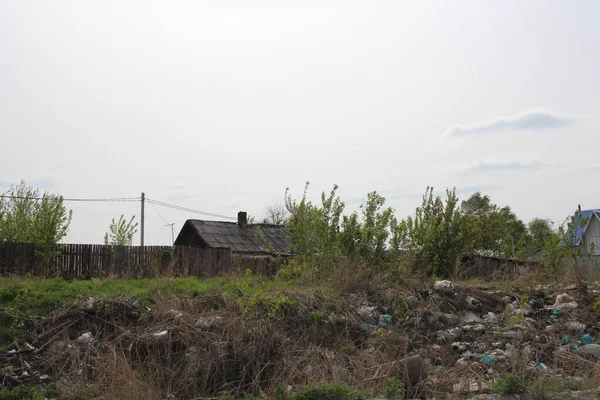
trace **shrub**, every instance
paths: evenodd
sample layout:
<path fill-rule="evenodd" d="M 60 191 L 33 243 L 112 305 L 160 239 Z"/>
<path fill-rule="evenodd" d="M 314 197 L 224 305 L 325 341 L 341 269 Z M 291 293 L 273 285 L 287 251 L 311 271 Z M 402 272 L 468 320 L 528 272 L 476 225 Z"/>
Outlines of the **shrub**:
<path fill-rule="evenodd" d="M 501 378 L 495 382 L 492 388 L 492 392 L 497 394 L 508 395 L 521 394 L 525 392 L 526 387 L 525 383 L 523 379 L 517 375 L 513 373 L 508 373 Z"/>

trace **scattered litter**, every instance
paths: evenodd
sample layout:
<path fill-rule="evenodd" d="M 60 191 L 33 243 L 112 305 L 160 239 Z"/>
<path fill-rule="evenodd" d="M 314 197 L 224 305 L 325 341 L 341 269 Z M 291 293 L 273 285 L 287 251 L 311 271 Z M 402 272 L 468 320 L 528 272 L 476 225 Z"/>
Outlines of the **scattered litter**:
<path fill-rule="evenodd" d="M 596 344 L 586 344 L 584 345 L 579 347 L 578 350 L 583 353 L 591 355 L 597 358 L 600 358 L 600 345 Z"/>
<path fill-rule="evenodd" d="M 488 355 L 484 355 L 480 358 L 480 362 L 483 364 L 488 365 L 492 365 L 495 363 L 495 359 L 492 357 Z"/>
<path fill-rule="evenodd" d="M 454 393 L 459 394 L 475 393 L 485 391 L 491 390 L 491 384 L 488 382 L 472 379 L 474 378 L 464 378 L 457 383 L 453 384 L 453 389 Z"/>
<path fill-rule="evenodd" d="M 79 336 L 76 340 L 76 342 L 82 344 L 86 345 L 90 344 L 93 340 L 93 336 L 91 332 L 86 332 Z"/>
<path fill-rule="evenodd" d="M 473 309 L 475 310 L 480 308 L 481 306 L 481 302 L 478 300 L 470 296 L 467 296 L 465 299 L 468 308 Z"/>
<path fill-rule="evenodd" d="M 358 315 L 363 322 L 372 325 L 374 325 L 378 323 L 376 307 L 372 306 L 362 305 L 356 310 Z"/>
<path fill-rule="evenodd" d="M 195 326 L 200 328 L 207 329 L 208 329 L 215 325 L 217 322 L 222 320 L 222 316 L 203 316 L 199 318 L 195 324 Z"/>
<path fill-rule="evenodd" d="M 580 338 L 579 342 L 581 345 L 588 344 L 592 344 L 594 341 L 593 336 L 589 334 L 585 334 Z"/>
<path fill-rule="evenodd" d="M 165 331 L 161 331 L 153 334 L 153 336 L 158 338 L 163 337 L 164 337 L 168 334 L 168 330 L 163 330 Z"/>
<path fill-rule="evenodd" d="M 461 315 L 460 319 L 460 323 L 462 324 L 466 324 L 481 323 L 482 319 L 474 313 L 471 311 L 466 311 Z"/>
<path fill-rule="evenodd" d="M 564 316 L 564 312 L 561 308 L 557 307 L 554 307 L 551 314 L 552 317 L 557 318 Z"/>
<path fill-rule="evenodd" d="M 176 318 L 180 318 L 183 316 L 183 312 L 176 310 L 172 309 L 167 312 L 167 315 Z"/>
<path fill-rule="evenodd" d="M 379 318 L 378 325 L 382 327 L 386 327 L 390 324 L 392 317 L 391 315 L 386 314 L 382 314 Z"/>
<path fill-rule="evenodd" d="M 586 329 L 586 325 L 580 322 L 576 321 L 569 321 L 566 325 L 567 329 L 571 331 L 583 331 Z"/>
<path fill-rule="evenodd" d="M 535 310 L 536 309 L 540 309 L 544 308 L 545 304 L 543 300 L 538 298 L 534 298 L 534 299 L 529 300 L 528 304 Z"/>
<path fill-rule="evenodd" d="M 568 311 L 574 310 L 578 308 L 578 303 L 574 301 L 571 302 L 563 303 L 560 304 L 560 308 L 563 310 Z"/>
<path fill-rule="evenodd" d="M 539 363 L 538 366 L 539 369 L 544 370 L 548 370 L 548 367 L 543 363 Z"/>
<path fill-rule="evenodd" d="M 434 288 L 439 291 L 442 292 L 446 293 L 451 294 L 454 292 L 454 287 L 451 281 L 447 280 L 443 280 L 439 281 L 434 282 Z"/>
<path fill-rule="evenodd" d="M 575 301 L 574 300 L 574 298 L 568 294 L 565 293 L 557 295 L 554 305 L 556 307 L 560 306 L 562 304 Z"/>
<path fill-rule="evenodd" d="M 469 342 L 455 342 L 451 344 L 452 349 L 457 352 L 462 353 L 469 349 L 471 347 L 471 343 Z"/>
<path fill-rule="evenodd" d="M 92 310 L 95 309 L 97 301 L 94 297 L 88 296 L 85 300 L 83 304 L 83 308 L 88 310 Z"/>

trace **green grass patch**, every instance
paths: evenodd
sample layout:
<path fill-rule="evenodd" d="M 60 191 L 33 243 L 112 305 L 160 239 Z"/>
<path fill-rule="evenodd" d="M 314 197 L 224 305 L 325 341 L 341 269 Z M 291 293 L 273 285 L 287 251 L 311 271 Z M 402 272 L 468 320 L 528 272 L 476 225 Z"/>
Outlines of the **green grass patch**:
<path fill-rule="evenodd" d="M 232 284 L 223 279 L 200 280 L 195 278 L 170 279 L 166 278 L 154 279 L 134 279 L 130 280 L 118 279 L 101 280 L 95 279 L 83 281 L 67 281 L 59 279 L 5 278 L 1 278 L 0 283 L 0 308 L 8 310 L 14 315 L 21 316 L 44 316 L 59 308 L 77 305 L 88 296 L 109 298 L 122 296 L 136 298 L 143 302 L 151 297 L 171 294 L 188 296 L 221 291 L 225 291 Z"/>
<path fill-rule="evenodd" d="M 79 305 L 87 297 L 108 298 L 127 297 L 136 298 L 143 304 L 157 297 L 173 295 L 187 297 L 221 293 L 225 297 L 237 297 L 241 296 L 250 298 L 272 293 L 276 294 L 293 286 L 293 282 L 258 276 L 245 276 L 241 277 L 221 277 L 206 279 L 199 279 L 194 277 L 180 278 L 122 279 L 99 279 L 66 281 L 61 279 L 9 278 L 0 278 L 0 308 L 8 311 L 14 316 L 45 316 L 57 309 Z M 281 295 L 276 299 L 285 299 Z"/>

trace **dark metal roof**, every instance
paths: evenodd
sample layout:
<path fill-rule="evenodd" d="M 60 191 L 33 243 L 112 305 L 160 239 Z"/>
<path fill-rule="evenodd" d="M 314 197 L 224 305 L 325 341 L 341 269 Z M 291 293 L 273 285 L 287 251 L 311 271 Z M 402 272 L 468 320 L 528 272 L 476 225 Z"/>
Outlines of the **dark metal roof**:
<path fill-rule="evenodd" d="M 233 252 L 256 253 L 268 253 L 272 245 L 272 250 L 278 253 L 289 254 L 289 232 L 285 226 L 266 224 L 252 224 L 240 229 L 237 223 L 232 222 L 193 220 L 186 221 L 209 247 L 231 248 Z"/>

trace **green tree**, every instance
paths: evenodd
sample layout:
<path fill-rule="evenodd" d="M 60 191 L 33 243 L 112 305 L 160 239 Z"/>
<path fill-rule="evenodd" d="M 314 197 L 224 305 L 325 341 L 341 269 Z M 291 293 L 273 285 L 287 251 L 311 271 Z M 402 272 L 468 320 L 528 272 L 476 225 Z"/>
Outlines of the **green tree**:
<path fill-rule="evenodd" d="M 110 225 L 109 229 L 109 233 L 106 233 L 104 239 L 105 244 L 108 245 L 127 246 L 132 244 L 133 237 L 137 231 L 138 223 L 134 223 L 135 214 L 127 221 L 124 215 L 121 215 L 118 221 L 113 218 Z"/>
<path fill-rule="evenodd" d="M 367 262 L 372 264 L 379 263 L 383 263 L 390 233 L 390 223 L 393 217 L 393 209 L 390 207 L 384 208 L 385 204 L 385 199 L 375 191 L 368 194 L 366 204 L 361 205 L 362 215 L 362 223 L 360 227 L 360 243 L 359 248 L 361 257 Z"/>
<path fill-rule="evenodd" d="M 39 190 L 28 186 L 22 179 L 19 185 L 12 185 L 8 191 L 2 194 L 6 197 L 0 198 L 0 241 L 27 242 L 34 243 L 38 254 L 44 261 L 48 262 L 56 255 L 55 246 L 66 236 L 72 217 L 72 211 L 65 208 L 63 196 L 46 193 L 40 194 Z"/>
<path fill-rule="evenodd" d="M 400 246 L 415 253 L 417 262 L 425 267 L 428 274 L 443 277 L 450 277 L 455 274 L 457 264 L 464 250 L 464 219 L 458 207 L 458 199 L 454 189 L 446 191 L 445 201 L 439 196 L 433 197 L 433 187 L 428 187 L 422 199 L 422 205 L 415 210 L 415 214 L 400 222 L 395 229 L 394 235 Z"/>
<path fill-rule="evenodd" d="M 461 203 L 461 210 L 465 218 L 465 247 L 468 253 L 473 253 L 477 250 L 487 250 L 504 257 L 514 257 L 522 253 L 522 249 L 527 245 L 527 230 L 525 225 L 512 211 L 509 206 L 499 207 L 492 203 L 489 196 L 477 192 Z"/>
<path fill-rule="evenodd" d="M 307 193 L 310 182 L 306 182 L 302 198 L 299 202 L 292 198 L 288 187 L 285 194 L 285 206 L 290 215 L 287 222 L 288 227 L 293 236 L 292 251 L 299 255 L 305 263 L 317 259 L 324 266 L 328 266 L 337 261 L 340 255 L 339 230 L 343 210 L 345 206 L 337 194 L 338 185 L 335 185 L 329 195 L 322 193 L 321 200 L 321 206 L 316 205 L 307 199 Z"/>

